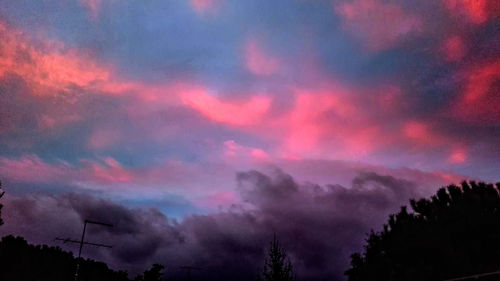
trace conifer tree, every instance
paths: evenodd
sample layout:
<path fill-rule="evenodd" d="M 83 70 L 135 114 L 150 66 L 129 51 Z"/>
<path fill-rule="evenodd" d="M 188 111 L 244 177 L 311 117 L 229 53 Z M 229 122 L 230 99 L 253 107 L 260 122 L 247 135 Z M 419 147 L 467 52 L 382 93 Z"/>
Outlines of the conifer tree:
<path fill-rule="evenodd" d="M 295 276 L 293 271 L 291 262 L 287 256 L 285 249 L 281 246 L 275 234 L 273 240 L 270 244 L 268 251 L 268 256 L 265 261 L 264 268 L 261 276 L 259 276 L 258 280 L 263 281 L 295 281 Z"/>

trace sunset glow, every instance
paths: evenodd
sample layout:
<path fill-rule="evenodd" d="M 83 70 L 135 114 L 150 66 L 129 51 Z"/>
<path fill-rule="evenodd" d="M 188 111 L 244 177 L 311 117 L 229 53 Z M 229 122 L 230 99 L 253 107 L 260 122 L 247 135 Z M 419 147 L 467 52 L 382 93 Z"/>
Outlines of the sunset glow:
<path fill-rule="evenodd" d="M 336 204 L 332 220 L 344 223 L 357 213 L 369 216 L 355 221 L 364 232 L 386 213 L 396 210 L 404 196 L 428 194 L 439 186 L 467 179 L 500 181 L 500 7 L 497 0 L 386 1 L 378 0 L 271 1 L 177 0 L 167 1 L 75 0 L 67 1 L 3 1 L 0 10 L 0 179 L 7 189 L 8 212 L 41 195 L 39 210 L 69 208 L 67 220 L 74 219 L 77 205 L 69 194 L 83 194 L 93 207 L 108 201 L 124 208 L 136 208 L 157 227 L 166 227 L 173 237 L 180 233 L 199 244 L 189 244 L 193 249 L 204 243 L 198 223 L 202 217 L 206 227 L 224 234 L 244 229 L 244 235 L 230 242 L 253 241 L 246 229 L 258 223 L 269 229 L 308 236 L 281 221 L 294 216 L 326 229 L 317 217 L 330 216 L 329 201 Z M 158 251 L 132 262 L 96 252 L 94 256 L 111 259 L 113 266 L 135 268 L 161 257 L 176 262 L 170 251 L 183 254 L 192 250 L 180 240 L 158 240 Z M 26 231 L 30 216 L 38 211 L 10 212 L 11 224 L 0 231 L 37 236 Z M 399 193 L 391 188 L 400 185 L 412 187 Z M 348 251 L 337 247 L 331 251 L 345 256 Z M 328 272 L 329 276 L 341 276 L 340 268 Z M 306 273 L 313 279 L 320 270 Z M 318 237 L 331 235 L 318 229 Z M 179 255 L 187 265 L 191 257 Z"/>

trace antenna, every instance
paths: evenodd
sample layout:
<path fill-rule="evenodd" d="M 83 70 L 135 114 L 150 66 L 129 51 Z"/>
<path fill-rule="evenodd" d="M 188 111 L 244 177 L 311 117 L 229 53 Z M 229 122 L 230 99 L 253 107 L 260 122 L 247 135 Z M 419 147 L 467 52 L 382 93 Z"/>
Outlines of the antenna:
<path fill-rule="evenodd" d="M 71 238 L 64 238 L 66 239 L 61 238 L 57 237 L 59 238 L 55 238 L 55 240 L 62 241 L 64 243 L 69 243 L 67 242 L 74 243 L 80 243 L 80 241 L 69 239 Z M 95 243 L 87 242 L 83 242 L 84 245 L 91 245 L 95 246 L 100 247 L 112 248 L 112 246 L 108 245 Z"/>
<path fill-rule="evenodd" d="M 2 183 L 0 180 L 0 198 L 2 198 L 5 193 L 5 191 L 3 191 L 2 187 Z"/>
<path fill-rule="evenodd" d="M 80 241 L 75 240 L 68 238 L 65 239 L 61 238 L 55 238 L 55 240 L 60 241 L 64 243 L 76 243 L 80 244 L 79 249 L 77 263 L 74 281 L 77 281 L 79 272 L 80 260 L 82 249 L 84 244 L 99 247 L 113 248 L 111 247 L 113 246 L 109 245 L 101 244 L 88 242 L 84 241 L 84 240 L 87 224 L 92 224 L 104 226 L 109 227 L 113 227 L 113 225 L 105 223 L 95 221 L 85 220 L 82 234 L 81 239 Z"/>
<path fill-rule="evenodd" d="M 186 271 L 187 275 L 187 281 L 190 281 L 191 279 L 191 271 L 193 270 L 197 270 L 201 271 L 202 269 L 202 268 L 190 266 L 180 266 L 179 268 Z"/>

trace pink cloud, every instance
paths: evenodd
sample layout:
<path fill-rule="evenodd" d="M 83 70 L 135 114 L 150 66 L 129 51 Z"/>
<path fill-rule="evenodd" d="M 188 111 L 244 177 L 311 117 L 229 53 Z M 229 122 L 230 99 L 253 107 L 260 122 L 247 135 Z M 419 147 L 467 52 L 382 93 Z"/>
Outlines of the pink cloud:
<path fill-rule="evenodd" d="M 320 139 L 332 126 L 336 122 L 333 120 L 326 121 L 323 117 L 330 111 L 332 116 L 338 116 L 338 118 L 345 118 L 351 114 L 355 110 L 350 103 L 341 99 L 334 89 L 330 92 L 326 91 L 322 93 L 312 92 L 305 90 L 299 90 L 296 94 L 295 106 L 288 115 L 284 116 L 283 120 L 287 128 L 288 134 L 286 138 L 286 146 L 288 150 L 298 153 L 312 150 L 316 148 Z"/>
<path fill-rule="evenodd" d="M 350 156 L 365 156 L 370 154 L 380 148 L 383 143 L 387 141 L 387 137 L 384 132 L 380 129 L 378 125 L 369 125 L 365 128 L 361 128 L 355 131 L 351 132 L 351 137 L 345 138 L 344 142 L 347 149 L 346 154 Z"/>
<path fill-rule="evenodd" d="M 201 207 L 210 209 L 232 203 L 234 190 L 234 175 L 236 171 L 231 164 L 215 163 L 187 163 L 165 160 L 150 166 L 133 168 L 125 167 L 114 158 L 106 157 L 96 160 L 90 160 L 82 159 L 79 165 L 73 165 L 65 162 L 47 163 L 35 155 L 27 155 L 17 158 L 10 158 L 0 157 L 0 173 L 5 181 L 9 182 L 13 187 L 20 183 L 29 183 L 35 186 L 40 183 L 49 184 L 65 187 L 70 191 L 74 188 L 80 189 L 97 190 L 106 194 L 112 194 L 118 198 L 150 198 L 154 196 L 162 196 L 166 194 L 175 194 L 184 196 Z"/>
<path fill-rule="evenodd" d="M 109 95 L 117 98 L 128 98 L 144 105 L 164 107 L 181 104 L 180 95 L 184 92 L 198 86 L 191 86 L 192 83 L 172 83 L 155 85 L 126 79 L 115 74 L 114 67 L 104 62 L 97 61 L 90 56 L 88 51 L 67 47 L 61 42 L 40 38 L 36 44 L 24 33 L 0 21 L 0 39 L 2 39 L 2 48 L 0 48 L 0 80 L 12 74 L 22 78 L 30 89 L 28 93 L 32 94 L 32 99 L 41 105 L 36 115 L 38 128 L 43 131 L 53 130 L 87 119 L 90 112 L 83 101 L 90 95 Z M 102 148 L 110 145 L 112 140 L 117 138 L 118 132 L 104 132 L 96 130 L 89 140 L 89 147 Z M 6 131 L 22 125 L 6 123 L 8 128 L 3 127 L 0 131 Z M 22 120 L 26 118 L 18 118 L 8 117 L 14 120 Z M 138 110 L 137 103 L 135 103 L 133 109 Z"/>
<path fill-rule="evenodd" d="M 86 162 L 86 166 L 89 170 L 88 176 L 91 181 L 102 183 L 127 183 L 131 182 L 134 178 L 133 172 L 121 166 L 119 162 L 114 159 L 110 157 L 103 158 L 103 164 L 92 162 Z"/>
<path fill-rule="evenodd" d="M 375 104 L 378 104 L 383 111 L 395 112 L 395 113 L 402 109 L 406 106 L 403 98 L 403 94 L 401 88 L 397 86 L 393 85 L 383 85 L 379 87 L 378 92 L 375 96 L 376 99 L 374 101 Z"/>
<path fill-rule="evenodd" d="M 408 36 L 420 33 L 422 29 L 422 24 L 419 18 L 406 12 L 399 6 L 392 4 L 387 4 L 382 1 L 372 0 L 354 0 L 347 2 L 341 2 L 335 6 L 335 11 L 341 16 L 344 27 L 351 32 L 353 36 L 361 40 L 365 48 L 373 51 L 377 51 L 393 47 L 399 44 Z"/>
<path fill-rule="evenodd" d="M 500 122 L 500 98 L 497 93 L 498 91 L 497 83 L 500 79 L 500 60 L 494 60 L 474 67 L 464 72 L 465 80 L 465 86 L 463 92 L 459 93 L 459 97 L 452 106 L 450 110 L 451 115 L 462 120 L 474 123 L 491 123 L 495 124 Z"/>
<path fill-rule="evenodd" d="M 462 164 L 467 162 L 466 146 L 458 140 L 448 136 L 441 134 L 428 123 L 421 121 L 410 120 L 412 121 L 406 121 L 403 127 L 403 134 L 411 144 L 417 146 L 413 148 L 424 150 L 427 148 L 441 148 L 449 153 L 447 161 L 452 164 Z"/>
<path fill-rule="evenodd" d="M 50 98 L 61 97 L 66 101 L 65 106 L 59 106 L 58 110 L 43 112 L 39 118 L 39 128 L 46 130 L 83 120 L 87 115 L 87 110 L 75 108 L 82 96 L 62 94 L 82 90 L 86 95 L 105 94 L 113 95 L 118 98 L 122 96 L 130 97 L 140 103 L 142 107 L 137 107 L 137 102 L 131 108 L 130 117 L 134 118 L 143 116 L 137 111 L 183 105 L 194 109 L 211 120 L 235 126 L 245 126 L 258 123 L 270 109 L 271 101 L 269 97 L 261 95 L 255 95 L 247 99 L 233 100 L 226 100 L 213 96 L 202 86 L 189 82 L 174 82 L 166 84 L 152 85 L 137 81 L 131 81 L 117 76 L 110 65 L 99 63 L 88 56 L 85 51 L 65 47 L 61 42 L 42 41 L 42 47 L 33 45 L 29 39 L 21 32 L 0 23 L 0 36 L 3 40 L 4 45 L 0 52 L 0 78 L 8 73 L 15 74 L 23 78 L 37 97 L 46 99 Z M 108 146 L 116 139 L 120 132 L 109 132 L 95 131 L 89 140 L 89 146 L 96 149 Z M 25 53 L 29 59 L 19 59 L 19 53 Z"/>
<path fill-rule="evenodd" d="M 319 157 L 329 159 L 364 159 L 387 149 L 410 149 L 412 155 L 416 152 L 424 152 L 430 148 L 443 148 L 443 161 L 447 160 L 448 155 L 454 152 L 447 147 L 463 147 L 463 144 L 441 132 L 431 124 L 422 120 L 406 119 L 399 117 L 405 106 L 400 87 L 393 85 L 359 88 L 328 81 L 319 83 L 314 87 L 289 87 L 289 95 L 294 101 L 289 107 L 278 111 L 270 107 L 271 99 L 267 96 L 254 95 L 239 100 L 217 97 L 208 92 L 204 87 L 192 84 L 174 88 L 182 103 L 194 109 L 207 118 L 215 122 L 228 125 L 272 143 L 265 151 L 259 148 L 244 147 L 234 142 L 227 142 L 225 152 L 226 158 L 245 157 L 254 161 L 259 158 L 266 161 L 282 157 L 293 159 L 315 158 Z M 373 103 L 380 106 L 373 110 Z M 159 102 L 152 102 L 153 106 Z"/>
<path fill-rule="evenodd" d="M 445 40 L 442 47 L 441 46 L 441 50 L 447 61 L 458 61 L 464 57 L 467 51 L 467 48 L 465 44 L 463 39 L 459 36 L 455 35 L 451 36 Z"/>
<path fill-rule="evenodd" d="M 234 204 L 241 202 L 239 194 L 235 191 L 225 191 L 221 192 L 217 192 L 194 200 L 194 204 L 199 207 L 210 210 L 214 210 L 220 208 L 225 208 L 229 207 Z"/>
<path fill-rule="evenodd" d="M 97 18 L 99 15 L 102 2 L 102 0 L 80 0 L 83 5 L 88 9 L 90 18 L 93 20 L 97 19 Z"/>
<path fill-rule="evenodd" d="M 466 162 L 467 162 L 467 156 L 465 151 L 461 149 L 453 150 L 449 157 L 449 162 L 453 164 L 462 164 Z"/>
<path fill-rule="evenodd" d="M 265 116 L 271 107 L 271 98 L 263 95 L 255 95 L 248 98 L 227 100 L 217 97 L 208 92 L 205 87 L 192 82 L 183 82 L 177 81 L 165 84 L 149 84 L 138 81 L 133 81 L 117 76 L 111 66 L 93 60 L 82 50 L 68 48 L 59 42 L 41 41 L 42 45 L 35 45 L 22 33 L 0 22 L 0 37 L 6 42 L 0 52 L 0 78 L 8 74 L 16 74 L 24 79 L 37 99 L 48 104 L 57 104 L 57 106 L 42 107 L 37 117 L 40 130 L 54 130 L 61 126 L 85 120 L 89 113 L 84 104 L 80 102 L 85 95 L 111 95 L 117 99 L 124 98 L 135 101 L 126 107 L 126 114 L 135 125 L 146 128 L 144 132 L 157 139 L 162 139 L 171 132 L 169 127 L 167 131 L 160 128 L 148 128 L 148 117 L 153 112 L 157 112 L 173 106 L 186 106 L 195 110 L 208 119 L 233 126 L 246 126 L 258 124 Z M 96 128 L 88 140 L 88 147 L 92 149 L 102 149 L 108 147 L 118 140 L 123 133 L 118 130 L 106 130 L 106 128 Z M 19 59 L 19 52 L 24 52 L 29 59 Z M 79 95 L 74 92 L 83 93 Z"/>
<path fill-rule="evenodd" d="M 465 147 L 461 141 L 448 136 L 426 120 L 405 119 L 399 114 L 406 109 L 400 87 L 387 85 L 376 87 L 356 88 L 331 82 L 324 82 L 323 86 L 309 87 L 290 89 L 290 98 L 294 100 L 288 109 L 277 112 L 270 112 L 269 116 L 274 116 L 267 122 L 258 122 L 255 126 L 248 128 L 240 127 L 247 133 L 254 134 L 275 144 L 265 152 L 271 160 L 279 158 L 296 159 L 320 158 L 325 159 L 368 159 L 372 156 L 389 149 L 409 150 L 411 155 L 420 152 L 424 153 L 429 149 L 443 149 L 443 161 L 447 161 L 448 153 L 453 153 L 453 147 Z M 401 159 L 409 155 L 400 155 Z M 379 106 L 373 108 L 374 103 Z"/>
<path fill-rule="evenodd" d="M 489 0 L 443 0 L 444 5 L 448 9 L 450 13 L 461 15 L 465 15 L 469 21 L 475 24 L 482 24 L 488 20 L 488 12 L 487 8 Z"/>
<path fill-rule="evenodd" d="M 0 25 L 0 34 L 6 38 L 6 47 L 0 51 L 0 76 L 10 72 L 22 76 L 36 89 L 39 96 L 79 88 L 90 90 L 91 94 L 99 93 L 130 97 L 134 101 L 127 110 L 131 121 L 147 127 L 151 112 L 158 112 L 170 106 L 186 106 L 196 111 L 209 120 L 233 127 L 271 142 L 276 147 L 263 149 L 234 143 L 232 147 L 228 145 L 226 152 L 236 151 L 234 155 L 243 155 L 256 162 L 263 162 L 282 156 L 295 159 L 321 157 L 341 159 L 369 155 L 378 151 L 396 146 L 411 146 L 424 151 L 425 146 L 440 147 L 449 139 L 438 133 L 431 125 L 421 121 L 398 119 L 391 127 L 383 125 L 400 110 L 402 102 L 401 88 L 393 85 L 384 86 L 380 92 L 357 88 L 333 82 L 334 79 L 325 79 L 316 86 L 289 86 L 289 98 L 293 101 L 289 108 L 273 112 L 271 95 L 252 95 L 235 99 L 213 93 L 204 86 L 191 82 L 152 85 L 136 81 L 130 81 L 116 76 L 110 67 L 91 60 L 79 51 L 62 47 L 37 49 L 21 34 L 10 29 L 4 25 Z M 481 107 L 495 116 L 498 106 L 491 89 L 499 75 L 497 63 L 471 70 L 463 102 Z M 146 172 L 131 171 L 116 162 L 105 160 L 103 164 L 95 161 L 86 165 L 82 173 L 88 177 L 76 176 L 83 182 L 135 183 L 139 179 L 146 181 Z M 278 60 L 266 53 L 258 41 L 250 41 L 247 45 L 247 67 L 257 75 L 274 74 L 279 68 Z M 402 10 L 389 5 L 374 6 L 376 1 L 357 0 L 342 8 L 347 20 L 359 21 L 367 10 L 387 9 L 389 15 L 396 17 Z M 96 129 L 88 140 L 89 147 L 95 149 L 107 148 L 121 138 L 122 132 Z M 63 119 L 56 115 L 42 114 L 39 121 L 41 128 L 53 128 Z M 15 61 L 14 48 L 20 48 L 36 59 L 31 62 Z M 450 161 L 459 162 L 467 157 L 465 150 L 458 154 L 452 149 L 449 153 Z M 471 119 L 477 118 L 473 107 L 461 108 L 460 116 Z M 164 136 L 166 130 L 150 127 L 147 133 Z M 373 103 L 381 106 L 384 110 L 373 111 Z M 351 11 L 357 5 L 361 5 L 361 12 Z M 78 167 L 70 167 L 72 171 L 83 169 Z M 67 120 L 81 120 L 81 115 L 76 118 Z"/>
<path fill-rule="evenodd" d="M 0 158 L 0 173 L 9 180 L 21 182 L 29 182 L 48 183 L 60 181 L 62 179 L 72 175 L 73 169 L 71 165 L 63 162 L 56 164 L 48 164 L 35 155 L 27 155 L 19 158 L 18 159 Z"/>
<path fill-rule="evenodd" d="M 361 109 L 363 105 L 364 99 L 357 99 L 358 94 L 341 86 L 329 83 L 322 87 L 290 89 L 290 95 L 294 100 L 293 105 L 286 110 L 277 112 L 270 112 L 268 97 L 262 102 L 255 102 L 256 96 L 251 97 L 242 103 L 230 102 L 224 102 L 206 93 L 203 89 L 189 93 L 184 99 L 184 103 L 191 106 L 207 117 L 217 122 L 235 126 L 247 133 L 253 134 L 277 144 L 274 149 L 263 151 L 259 148 L 247 149 L 232 141 L 225 142 L 227 156 L 236 155 L 240 158 L 243 150 L 245 155 L 250 155 L 254 158 L 271 159 L 278 157 L 296 158 L 311 157 L 344 157 L 364 155 L 369 154 L 384 144 L 390 141 L 390 137 L 385 136 L 385 132 L 377 123 L 377 119 L 370 116 L 370 112 Z M 397 106 L 399 92 L 391 87 L 392 91 L 387 90 L 387 86 L 382 88 L 381 94 L 388 95 L 384 98 L 374 98 L 392 108 Z"/>
<path fill-rule="evenodd" d="M 222 0 L 190 0 L 190 5 L 195 12 L 200 15 L 206 14 L 209 13 L 214 12 L 220 3 L 218 3 Z"/>
<path fill-rule="evenodd" d="M 196 89 L 191 89 L 187 91 L 183 91 L 181 94 L 182 101 L 187 105 L 198 111 L 203 115 L 217 122 L 225 123 L 230 125 L 239 126 L 245 126 L 254 124 L 261 120 L 268 111 L 271 105 L 271 101 L 270 97 L 255 95 L 246 100 L 234 101 L 225 101 L 210 94 L 203 88 Z"/>
<path fill-rule="evenodd" d="M 278 154 L 288 158 L 299 158 L 320 157 L 329 159 L 336 158 L 344 158 L 366 156 L 391 142 L 391 138 L 378 123 L 380 116 L 371 116 L 372 112 L 363 109 L 365 100 L 357 90 L 327 82 L 325 86 L 314 88 L 304 88 L 293 90 L 294 104 L 287 112 L 281 114 L 266 132 L 274 133 L 281 142 Z M 382 98 L 376 97 L 374 101 L 378 101 Z"/>
<path fill-rule="evenodd" d="M 109 147 L 117 143 L 117 141 L 121 139 L 120 133 L 116 131 L 118 130 L 108 129 L 99 129 L 95 131 L 94 131 L 92 135 L 90 137 L 88 142 L 88 146 L 93 149 L 101 149 Z"/>
<path fill-rule="evenodd" d="M 408 138 L 411 141 L 419 145 L 428 146 L 433 146 L 441 144 L 445 142 L 445 139 L 432 131 L 429 125 L 421 121 L 407 121 L 403 127 L 403 132 L 404 136 Z"/>
<path fill-rule="evenodd" d="M 93 60 L 81 51 L 66 49 L 59 43 L 46 41 L 42 49 L 33 47 L 30 42 L 20 31 L 10 28 L 5 24 L 0 21 L 0 38 L 2 38 L 2 49 L 0 49 L 0 77 L 10 73 L 23 77 L 33 89 L 33 92 L 42 95 L 52 95 L 56 92 L 69 90 L 75 87 L 89 87 L 96 83 L 108 80 L 110 76 L 110 71 Z"/>
<path fill-rule="evenodd" d="M 246 67 L 250 72 L 254 74 L 263 76 L 275 74 L 279 70 L 280 66 L 278 59 L 275 58 L 263 50 L 262 43 L 257 40 L 252 38 L 247 41 L 245 45 L 245 63 Z"/>
<path fill-rule="evenodd" d="M 16 158 L 0 157 L 0 173 L 5 180 L 22 183 L 43 183 L 62 184 L 111 192 L 118 190 L 137 191 L 137 186 L 141 186 L 141 192 L 161 191 L 166 185 L 170 191 L 184 192 L 186 188 L 197 191 L 201 195 L 209 195 L 212 191 L 200 186 L 200 182 L 212 182 L 220 186 L 220 192 L 223 188 L 234 176 L 234 171 L 224 164 L 213 163 L 209 164 L 197 164 L 166 160 L 157 162 L 150 166 L 133 168 L 126 167 L 112 157 L 105 157 L 93 160 L 81 159 L 78 164 L 71 164 L 61 161 L 49 163 L 34 155 L 26 155 Z M 220 170 L 222 164 L 225 175 Z M 227 174 L 228 169 L 231 173 Z"/>
<path fill-rule="evenodd" d="M 251 156 L 258 161 L 264 162 L 265 161 L 269 161 L 270 159 L 270 157 L 264 150 L 256 148 L 253 148 L 251 151 Z"/>
<path fill-rule="evenodd" d="M 41 131 L 46 131 L 50 130 L 79 121 L 83 118 L 80 113 L 78 108 L 73 110 L 75 111 L 69 112 L 53 111 L 49 111 L 44 114 L 40 115 L 37 119 L 38 127 Z"/>
<path fill-rule="evenodd" d="M 103 159 L 101 163 L 87 160 L 82 161 L 83 165 L 81 168 L 62 161 L 52 164 L 44 161 L 35 155 L 26 155 L 16 159 L 0 157 L 0 173 L 11 181 L 33 183 L 64 183 L 68 184 L 87 183 L 101 184 L 105 183 L 109 184 L 130 182 L 134 177 L 131 171 L 121 166 L 115 159 L 108 157 Z"/>
<path fill-rule="evenodd" d="M 62 184 L 69 187 L 77 187 L 98 190 L 123 197 L 129 196 L 141 198 L 176 193 L 184 196 L 199 207 L 210 209 L 229 206 L 240 201 L 234 188 L 234 174 L 238 171 L 250 169 L 269 170 L 277 169 L 275 165 L 284 169 L 303 181 L 310 181 L 326 184 L 336 183 L 347 184 L 361 172 L 373 172 L 386 174 L 410 180 L 422 185 L 428 185 L 434 188 L 440 185 L 463 180 L 464 176 L 446 172 L 426 172 L 406 168 L 394 169 L 357 162 L 320 160 L 322 161 L 279 159 L 267 159 L 261 163 L 258 159 L 261 155 L 254 159 L 254 153 L 258 148 L 242 146 L 233 141 L 229 141 L 224 144 L 228 149 L 234 151 L 233 158 L 225 163 L 214 162 L 202 164 L 191 164 L 172 161 L 159 162 L 152 166 L 139 168 L 127 168 L 114 159 L 109 157 L 103 158 L 98 161 L 82 160 L 83 165 L 77 166 L 62 162 L 50 164 L 33 155 L 20 157 L 15 159 L 0 158 L 0 172 L 7 181 L 14 183 L 39 183 Z M 241 156 L 249 157 L 250 167 L 241 161 Z M 461 155 L 456 163 L 461 163 Z"/>
<path fill-rule="evenodd" d="M 166 85 L 151 85 L 138 81 L 132 81 L 117 76 L 112 65 L 98 61 L 92 58 L 89 51 L 66 47 L 62 42 L 41 39 L 38 45 L 32 43 L 29 37 L 22 32 L 11 27 L 0 21 L 0 37 L 2 41 L 2 47 L 0 51 L 0 78 L 8 74 L 15 74 L 23 78 L 29 85 L 35 94 L 41 96 L 53 96 L 57 94 L 65 93 L 79 89 L 90 91 L 94 94 L 98 93 L 114 95 L 134 94 L 137 99 L 155 101 L 161 100 L 165 101 L 169 91 L 179 90 L 178 83 L 173 83 Z M 76 100 L 68 100 L 74 103 Z M 73 99 L 78 98 L 73 95 Z"/>
<path fill-rule="evenodd" d="M 224 157 L 224 161 L 235 164 L 236 163 L 262 163 L 271 161 L 271 156 L 262 149 L 250 146 L 246 146 L 239 144 L 233 140 L 228 140 L 223 143 L 224 147 L 223 151 Z"/>

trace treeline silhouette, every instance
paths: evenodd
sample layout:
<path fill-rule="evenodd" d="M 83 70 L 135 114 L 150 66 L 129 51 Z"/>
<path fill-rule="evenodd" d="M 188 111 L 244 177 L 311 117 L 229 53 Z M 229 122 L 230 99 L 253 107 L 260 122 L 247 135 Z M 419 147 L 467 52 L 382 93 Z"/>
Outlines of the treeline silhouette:
<path fill-rule="evenodd" d="M 43 245 L 35 245 L 29 244 L 23 237 L 15 237 L 10 235 L 2 238 L 0 242 L 0 280 L 5 281 L 63 281 L 74 280 L 74 276 L 76 267 L 76 259 L 71 252 L 64 251 L 59 247 Z M 133 279 L 129 279 L 127 271 L 115 271 L 109 268 L 105 263 L 96 261 L 89 259 L 81 259 L 78 281 L 159 281 L 164 280 L 162 272 L 165 267 L 159 264 L 153 264 L 151 268 Z M 295 279 L 291 263 L 287 256 L 285 249 L 281 246 L 278 240 L 275 236 L 269 247 L 267 256 L 262 273 L 257 279 L 261 281 L 294 281 Z"/>
<path fill-rule="evenodd" d="M 17 280 L 20 281 L 64 281 L 73 280 L 76 267 L 76 259 L 71 252 L 67 252 L 58 247 L 53 247 L 45 245 L 39 246 L 31 245 L 22 237 L 7 236 L 2 238 L 0 245 L 0 264 L 2 269 L 0 271 L 0 280 L 11 281 Z M 79 281 L 129 281 L 127 273 L 123 271 L 116 271 L 112 270 L 104 263 L 95 261 L 88 259 L 82 259 L 80 265 L 80 270 Z"/>
<path fill-rule="evenodd" d="M 452 185 L 439 189 L 430 199 L 410 200 L 411 211 L 404 207 L 397 213 L 389 216 L 388 221 L 380 232 L 370 232 L 363 253 L 356 253 L 351 256 L 351 267 L 345 273 L 349 281 L 423 281 L 444 280 L 469 276 L 500 270 L 500 183 L 494 184 L 463 182 L 461 186 Z M 76 264 L 76 259 L 71 252 L 67 252 L 58 247 L 30 245 L 23 237 L 5 236 L 0 242 L 0 281 L 62 281 L 73 280 Z M 165 279 L 162 275 L 163 265 L 155 264 L 142 274 L 131 280 L 125 271 L 114 271 L 104 263 L 81 258 L 79 281 L 159 281 Z M 269 247 L 262 272 L 258 275 L 257 280 L 270 281 L 295 281 L 295 275 L 285 250 L 275 236 Z M 500 280 L 500 274 L 495 274 L 475 280 Z"/>
<path fill-rule="evenodd" d="M 363 253 L 357 253 L 351 256 L 351 268 L 345 272 L 349 281 L 397 281 L 443 280 L 489 272 L 494 272 L 500 269 L 500 183 L 490 184 L 470 182 L 463 182 L 461 186 L 452 185 L 438 190 L 436 194 L 429 199 L 410 200 L 411 212 L 404 207 L 396 214 L 389 217 L 388 223 L 383 226 L 383 231 L 370 233 Z M 500 280 L 500 275 L 496 274 L 488 277 L 483 277 L 478 280 Z"/>
<path fill-rule="evenodd" d="M 63 281 L 74 280 L 74 276 L 76 267 L 76 259 L 71 252 L 67 252 L 58 247 L 43 245 L 31 245 L 23 237 L 15 237 L 10 235 L 2 238 L 0 242 L 0 280 L 7 281 Z M 115 271 L 109 268 L 105 263 L 96 261 L 89 259 L 81 259 L 78 280 L 83 281 L 161 281 L 163 266 L 155 263 L 150 269 L 130 280 L 126 271 Z"/>
<path fill-rule="evenodd" d="M 43 245 L 31 245 L 23 237 L 15 237 L 10 235 L 2 238 L 0 242 L 0 280 L 7 281 L 64 281 L 73 280 L 76 267 L 76 259 L 71 252 L 64 251 L 58 247 Z M 151 268 L 133 279 L 129 279 L 127 271 L 115 271 L 109 268 L 105 263 L 96 261 L 89 259 L 80 259 L 80 273 L 78 277 L 78 281 L 158 281 L 162 280 L 162 273 L 164 266 L 157 264 L 153 264 Z M 268 256 L 265 260 L 264 268 L 262 274 L 258 276 L 258 280 L 263 281 L 294 281 L 295 279 L 291 263 L 287 256 L 286 252 L 275 236 L 268 250 Z"/>

